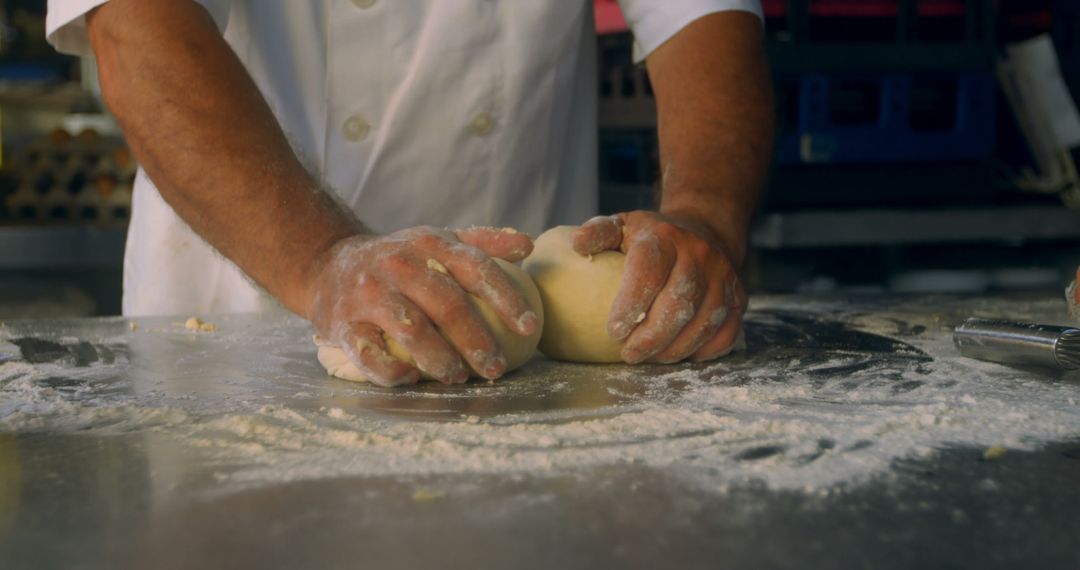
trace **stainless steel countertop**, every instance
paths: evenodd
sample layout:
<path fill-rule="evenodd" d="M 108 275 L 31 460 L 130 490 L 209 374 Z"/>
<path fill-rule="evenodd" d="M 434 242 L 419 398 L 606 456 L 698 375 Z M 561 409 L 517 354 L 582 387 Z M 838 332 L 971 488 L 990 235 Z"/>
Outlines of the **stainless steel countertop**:
<path fill-rule="evenodd" d="M 969 315 L 1067 323 L 1062 299 L 1042 296 L 974 299 L 951 297 L 757 297 L 748 320 L 748 350 L 719 364 L 639 367 L 570 365 L 538 359 L 499 383 L 386 389 L 327 378 L 314 359 L 307 323 L 284 315 L 203 317 L 220 327 L 214 334 L 186 331 L 179 319 L 112 319 L 7 322 L 0 329 L 0 568 L 210 568 L 611 567 L 1080 567 L 1080 376 L 1014 369 L 960 359 L 947 341 L 950 327 Z M 982 432 L 1009 436 L 992 449 Z M 894 423 L 875 424 L 875 415 L 898 418 Z"/>

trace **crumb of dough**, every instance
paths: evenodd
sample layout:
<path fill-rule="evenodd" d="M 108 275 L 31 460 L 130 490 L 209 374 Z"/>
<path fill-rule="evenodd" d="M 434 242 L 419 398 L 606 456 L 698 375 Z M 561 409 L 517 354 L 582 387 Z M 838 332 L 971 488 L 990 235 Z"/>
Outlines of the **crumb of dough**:
<path fill-rule="evenodd" d="M 129 321 L 128 323 L 128 327 L 129 331 L 134 332 L 136 331 L 138 327 L 136 323 L 133 321 Z"/>
<path fill-rule="evenodd" d="M 412 498 L 414 502 L 431 502 L 445 497 L 445 493 L 441 491 L 428 489 L 419 489 L 413 492 Z"/>
<path fill-rule="evenodd" d="M 184 324 L 185 328 L 188 330 L 200 332 L 214 332 L 217 330 L 217 326 L 211 323 L 202 321 L 198 318 L 193 316 L 187 319 Z"/>
<path fill-rule="evenodd" d="M 510 234 L 516 234 L 520 233 L 517 229 L 510 227 L 504 227 L 499 230 L 503 233 Z"/>
<path fill-rule="evenodd" d="M 990 461 L 998 459 L 1006 454 L 1007 448 L 997 445 L 995 445 L 988 448 L 984 451 L 982 456 L 984 460 Z"/>
<path fill-rule="evenodd" d="M 437 260 L 429 258 L 426 263 L 428 268 L 443 274 L 449 274 L 447 268 Z"/>
<path fill-rule="evenodd" d="M 478 424 L 480 421 L 480 417 L 475 415 L 470 415 L 466 417 L 466 423 L 473 424 Z"/>

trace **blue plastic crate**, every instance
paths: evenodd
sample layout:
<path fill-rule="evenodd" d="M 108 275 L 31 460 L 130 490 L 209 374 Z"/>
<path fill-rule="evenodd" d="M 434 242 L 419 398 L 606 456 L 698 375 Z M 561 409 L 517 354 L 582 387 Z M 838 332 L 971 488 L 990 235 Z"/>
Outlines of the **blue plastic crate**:
<path fill-rule="evenodd" d="M 787 109 L 786 128 L 777 139 L 777 162 L 781 164 L 858 163 L 977 159 L 989 156 L 994 148 L 995 120 L 995 80 L 990 72 L 965 72 L 948 74 L 920 75 L 909 73 L 895 73 L 852 75 L 805 74 L 786 84 Z"/>

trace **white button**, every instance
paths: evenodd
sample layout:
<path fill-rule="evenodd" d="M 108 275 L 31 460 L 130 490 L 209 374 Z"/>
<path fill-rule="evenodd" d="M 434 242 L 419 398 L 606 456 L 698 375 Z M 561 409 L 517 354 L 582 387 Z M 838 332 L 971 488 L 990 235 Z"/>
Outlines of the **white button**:
<path fill-rule="evenodd" d="M 490 114 L 482 112 L 475 116 L 469 125 L 469 128 L 472 133 L 479 136 L 485 135 L 491 131 L 494 125 L 494 121 Z"/>
<path fill-rule="evenodd" d="M 358 7 L 364 9 L 370 8 L 374 5 L 376 0 L 352 0 L 353 4 Z"/>
<path fill-rule="evenodd" d="M 363 140 L 369 135 L 371 128 L 370 124 L 362 114 L 355 114 L 347 119 L 343 126 L 343 133 L 346 139 L 355 142 Z"/>

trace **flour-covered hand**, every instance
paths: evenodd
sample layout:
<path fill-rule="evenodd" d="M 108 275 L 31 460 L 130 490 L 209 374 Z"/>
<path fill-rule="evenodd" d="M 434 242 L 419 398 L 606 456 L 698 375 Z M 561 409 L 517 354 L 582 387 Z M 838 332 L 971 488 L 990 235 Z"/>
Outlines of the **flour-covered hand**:
<path fill-rule="evenodd" d="M 679 217 L 646 211 L 633 212 L 594 218 L 581 226 L 575 236 L 574 247 L 579 254 L 589 255 L 608 250 L 620 250 L 626 254 L 624 275 L 620 290 L 613 304 L 607 326 L 608 334 L 623 343 L 621 356 L 627 363 L 650 362 L 670 363 L 690 359 L 696 361 L 712 360 L 731 351 L 741 331 L 746 295 L 733 265 L 721 244 L 706 225 L 688 217 Z"/>
<path fill-rule="evenodd" d="M 540 321 L 510 280 L 489 256 L 516 262 L 531 253 L 532 242 L 525 234 L 490 228 L 473 228 L 455 232 L 429 227 L 416 227 L 383 236 L 357 235 L 340 240 L 321 255 L 314 267 L 309 294 L 308 316 L 321 336 L 342 348 L 357 367 L 375 383 L 388 386 L 417 383 L 420 370 L 445 383 L 464 383 L 472 369 L 491 380 L 505 373 L 506 360 L 468 295 L 473 294 L 489 304 L 509 330 L 525 335 L 535 332 Z M 393 339 L 414 357 L 416 368 L 389 355 L 383 336 Z"/>

